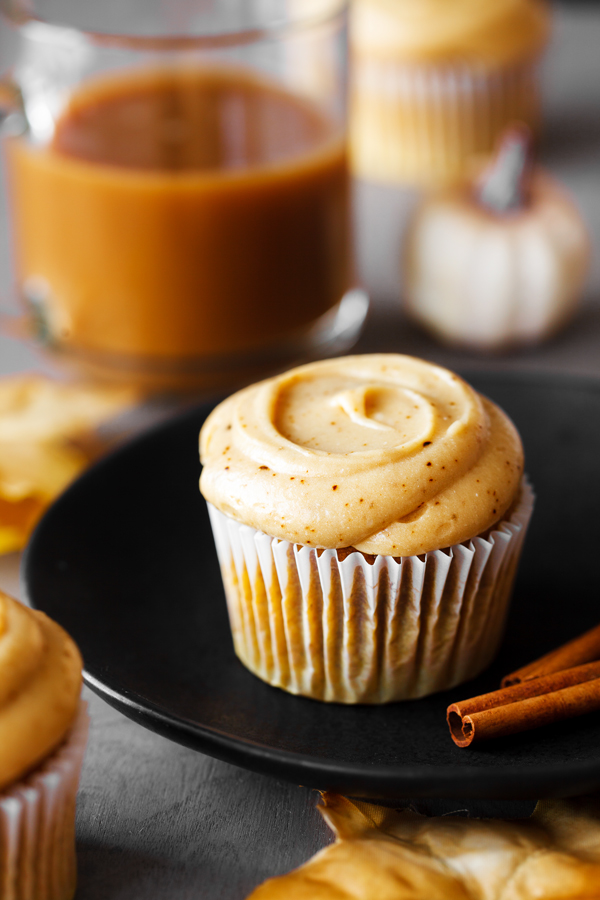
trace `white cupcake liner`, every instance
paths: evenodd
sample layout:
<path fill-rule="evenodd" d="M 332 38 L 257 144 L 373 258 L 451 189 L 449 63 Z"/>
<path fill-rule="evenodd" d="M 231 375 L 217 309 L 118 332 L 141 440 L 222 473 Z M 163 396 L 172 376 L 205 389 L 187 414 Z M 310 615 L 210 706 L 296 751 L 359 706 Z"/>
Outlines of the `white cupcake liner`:
<path fill-rule="evenodd" d="M 379 180 L 403 181 L 417 183 L 444 183 L 468 176 L 474 160 L 492 152 L 506 126 L 521 121 L 535 130 L 539 125 L 540 107 L 536 60 L 516 66 L 490 70 L 464 66 L 418 66 L 364 57 L 357 53 L 354 63 L 351 115 L 351 142 L 354 167 L 359 176 Z"/>
<path fill-rule="evenodd" d="M 487 534 L 440 551 L 399 559 L 377 555 L 372 563 L 356 550 L 340 561 L 335 550 L 321 551 L 276 539 L 231 519 L 208 504 L 226 595 L 235 651 L 242 662 L 262 680 L 293 693 L 340 703 L 382 703 L 421 696 L 454 686 L 476 675 L 490 662 L 500 642 L 516 570 L 534 499 L 530 485 L 524 480 L 519 500 L 509 517 Z"/>
<path fill-rule="evenodd" d="M 75 827 L 75 804 L 81 768 L 87 740 L 89 721 L 86 703 L 82 702 L 76 720 L 64 743 L 46 760 L 32 772 L 14 785 L 0 792 L 0 900 L 72 900 L 76 886 Z"/>

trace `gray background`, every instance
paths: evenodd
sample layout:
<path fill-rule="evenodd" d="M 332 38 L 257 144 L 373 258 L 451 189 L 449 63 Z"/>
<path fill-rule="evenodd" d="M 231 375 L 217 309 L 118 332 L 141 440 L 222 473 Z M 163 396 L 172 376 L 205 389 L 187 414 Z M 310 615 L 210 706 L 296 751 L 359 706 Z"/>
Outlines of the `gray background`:
<path fill-rule="evenodd" d="M 90 740 L 83 771 L 78 810 L 79 900 L 219 898 L 237 900 L 263 879 L 300 864 L 330 839 L 316 809 L 317 794 L 301 787 L 260 776 L 182 748 L 135 725 L 86 690 L 92 717 Z M 399 251 L 405 221 L 417 194 L 388 186 L 356 185 L 358 249 L 363 279 L 373 299 L 372 313 L 357 350 L 391 350 L 419 355 L 462 370 L 485 367 L 600 375 L 600 51 L 600 6 L 571 4 L 557 7 L 555 35 L 544 69 L 546 127 L 541 153 L 543 162 L 572 192 L 589 227 L 594 247 L 594 262 L 579 314 L 564 332 L 547 345 L 503 357 L 479 358 L 441 349 L 408 322 L 402 312 L 399 282 Z M 0 375 L 43 365 L 34 351 L 0 333 Z M 16 312 L 11 287 L 9 243 L 4 217 L 0 225 L 0 310 L 10 315 Z M 0 588 L 19 595 L 19 554 L 0 558 Z M 3 25 L 0 47 L 5 63 L 10 57 L 10 40 Z"/>

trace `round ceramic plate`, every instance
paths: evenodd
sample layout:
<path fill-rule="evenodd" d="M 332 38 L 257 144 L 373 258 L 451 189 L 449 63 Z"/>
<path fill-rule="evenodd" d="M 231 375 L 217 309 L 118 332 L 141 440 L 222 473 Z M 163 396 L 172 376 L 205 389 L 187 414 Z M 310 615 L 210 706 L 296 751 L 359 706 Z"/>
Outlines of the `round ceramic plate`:
<path fill-rule="evenodd" d="M 140 723 L 188 746 L 230 762 L 305 785 L 373 798 L 444 797 L 519 799 L 577 793 L 600 788 L 600 713 L 464 750 L 454 747 L 444 721 L 447 704 L 498 687 L 500 676 L 599 622 L 597 530 L 600 499 L 600 382 L 548 377 L 483 374 L 468 379 L 511 414 L 526 444 L 527 470 L 539 496 L 518 578 L 507 634 L 497 661 L 481 678 L 448 692 L 424 699 L 375 707 L 352 707 L 320 703 L 271 688 L 249 673 L 234 656 L 217 561 L 206 510 L 198 491 L 197 434 L 208 408 L 197 409 L 147 434 L 102 461 L 77 481 L 45 515 L 30 544 L 24 559 L 24 586 L 30 602 L 60 622 L 76 638 L 85 659 L 87 683 L 109 702 Z"/>

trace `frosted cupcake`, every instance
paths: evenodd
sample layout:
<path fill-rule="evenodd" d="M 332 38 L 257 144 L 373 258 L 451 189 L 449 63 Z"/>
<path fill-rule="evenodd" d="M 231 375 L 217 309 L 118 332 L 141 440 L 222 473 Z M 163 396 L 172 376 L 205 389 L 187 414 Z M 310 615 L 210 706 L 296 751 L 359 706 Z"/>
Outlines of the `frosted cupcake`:
<path fill-rule="evenodd" d="M 32 611 L 0 591 L 0 897 L 6 900 L 69 900 L 74 896 L 76 883 L 75 842 L 75 800 L 88 729 L 88 716 L 80 700 L 82 663 L 76 645 L 59 626 L 40 612 Z"/>
<path fill-rule="evenodd" d="M 516 121 L 528 124 L 535 131 L 539 123 L 540 109 L 537 75 L 539 59 L 549 37 L 550 12 L 543 0 L 355 0 L 351 26 L 351 45 L 353 72 L 351 139 L 355 170 L 361 177 L 426 185 L 456 181 L 467 175 L 474 159 L 491 152 L 505 128 Z"/>
<path fill-rule="evenodd" d="M 208 504 L 224 582 L 235 649 L 242 662 L 261 679 L 288 691 L 321 700 L 348 703 L 379 703 L 421 696 L 455 685 L 477 674 L 491 661 L 500 641 L 519 555 L 532 508 L 532 491 L 523 479 L 523 453 L 519 436 L 506 414 L 453 373 L 420 360 L 392 353 L 329 360 L 306 365 L 238 392 L 219 405 L 206 420 L 199 439 L 203 469 L 200 485 Z"/>

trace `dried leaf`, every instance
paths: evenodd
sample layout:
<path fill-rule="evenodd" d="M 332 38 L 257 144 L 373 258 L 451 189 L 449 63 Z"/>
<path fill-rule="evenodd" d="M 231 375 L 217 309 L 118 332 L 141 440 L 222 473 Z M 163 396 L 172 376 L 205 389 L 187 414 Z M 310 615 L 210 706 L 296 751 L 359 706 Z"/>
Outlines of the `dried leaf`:
<path fill-rule="evenodd" d="M 36 441 L 61 440 L 88 431 L 137 402 L 139 395 L 127 388 L 114 388 L 61 382 L 35 374 L 0 379 L 0 443 L 7 441 Z"/>
<path fill-rule="evenodd" d="M 90 461 L 79 449 L 59 440 L 23 442 L 0 440 L 0 495 L 6 502 L 18 502 L 28 498 L 36 497 L 43 500 L 51 500 L 69 484 Z"/>
<path fill-rule="evenodd" d="M 12 552 L 23 547 L 36 523 L 51 501 L 96 457 L 103 444 L 97 438 L 95 429 L 133 405 L 139 399 L 137 394 L 130 390 L 61 383 L 39 375 L 27 375 L 0 380 L 0 553 Z"/>
<path fill-rule="evenodd" d="M 367 900 L 549 900 L 583 900 L 600 896 L 600 800 L 591 798 L 540 802 L 531 818 L 516 820 L 481 820 L 450 816 L 431 818 L 406 810 L 398 811 L 351 801 L 338 795 L 325 792 L 320 810 L 337 837 L 335 842 L 297 870 L 264 883 L 251 894 L 251 900 Z"/>
<path fill-rule="evenodd" d="M 18 551 L 24 546 L 28 537 L 47 506 L 47 502 L 34 497 L 14 502 L 6 502 L 0 495 L 0 555 Z"/>

